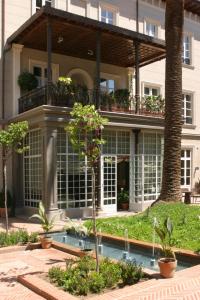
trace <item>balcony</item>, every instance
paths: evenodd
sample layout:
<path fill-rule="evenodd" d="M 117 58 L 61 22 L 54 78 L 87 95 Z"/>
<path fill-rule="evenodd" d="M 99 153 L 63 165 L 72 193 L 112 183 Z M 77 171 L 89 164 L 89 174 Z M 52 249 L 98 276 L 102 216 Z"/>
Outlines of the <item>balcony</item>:
<path fill-rule="evenodd" d="M 19 98 L 19 113 L 23 113 L 39 106 L 46 105 L 48 104 L 54 106 L 65 107 L 72 108 L 75 102 L 79 102 L 85 105 L 89 104 L 93 104 L 103 112 L 111 112 L 128 114 L 137 115 L 156 117 L 162 118 L 164 115 L 164 100 L 160 97 L 153 97 L 141 98 L 137 110 L 136 99 L 134 96 L 131 96 L 127 89 L 119 89 L 114 92 L 110 92 L 94 90 L 90 90 L 85 87 L 81 86 L 67 86 L 57 83 L 56 84 L 52 84 L 48 87 L 46 86 L 39 88 L 35 89 Z"/>

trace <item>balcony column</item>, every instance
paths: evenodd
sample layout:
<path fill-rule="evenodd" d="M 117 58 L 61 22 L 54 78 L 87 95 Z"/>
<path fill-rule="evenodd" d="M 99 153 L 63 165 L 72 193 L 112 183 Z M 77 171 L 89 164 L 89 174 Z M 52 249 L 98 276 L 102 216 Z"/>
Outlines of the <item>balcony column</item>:
<path fill-rule="evenodd" d="M 133 99 L 134 93 L 133 82 L 134 72 L 134 68 L 129 67 L 128 69 L 127 67 L 128 79 L 128 88 L 130 95 L 130 109 L 133 110 L 134 106 Z"/>
<path fill-rule="evenodd" d="M 42 130 L 43 142 L 43 176 L 44 180 L 43 189 L 43 199 L 45 207 L 47 213 L 50 218 L 53 216 L 57 216 L 57 220 L 60 217 L 58 212 L 57 195 L 57 140 L 57 128 L 54 127 L 48 124 L 45 124 Z"/>
<path fill-rule="evenodd" d="M 52 82 L 52 26 L 49 18 L 48 17 L 47 24 L 47 104 L 50 105 L 52 104 L 50 91 L 50 87 Z"/>
<path fill-rule="evenodd" d="M 18 100 L 20 97 L 20 88 L 18 84 L 18 76 L 20 75 L 21 69 L 21 53 L 24 46 L 19 44 L 12 44 L 12 51 L 11 49 L 12 57 L 12 93 L 13 97 L 12 102 L 12 115 L 15 116 L 18 114 Z"/>
<path fill-rule="evenodd" d="M 136 41 L 135 48 L 135 113 L 137 114 L 139 113 L 140 103 L 140 71 L 139 67 L 140 57 L 140 44 L 137 42 Z"/>
<path fill-rule="evenodd" d="M 96 102 L 95 100 L 96 108 L 99 109 L 100 109 L 100 104 L 101 106 L 100 99 L 100 71 L 101 55 L 101 32 L 97 32 L 96 41 L 96 82 L 95 87 L 96 85 Z"/>

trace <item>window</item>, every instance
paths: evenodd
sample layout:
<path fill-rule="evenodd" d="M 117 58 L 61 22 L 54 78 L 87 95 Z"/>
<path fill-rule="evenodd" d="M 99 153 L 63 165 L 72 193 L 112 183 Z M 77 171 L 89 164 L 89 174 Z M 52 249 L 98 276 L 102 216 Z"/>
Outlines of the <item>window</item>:
<path fill-rule="evenodd" d="M 191 185 L 191 150 L 188 150 L 186 149 L 181 151 L 181 186 L 188 187 Z"/>
<path fill-rule="evenodd" d="M 38 81 L 38 87 L 44 86 L 47 82 L 47 68 L 43 66 L 35 65 L 33 67 L 32 73 L 33 71 L 33 73 L 36 77 Z"/>
<path fill-rule="evenodd" d="M 156 87 L 146 86 L 144 86 L 144 96 L 148 97 L 149 96 L 159 96 L 160 94 L 160 88 Z"/>
<path fill-rule="evenodd" d="M 115 80 L 111 79 L 106 79 L 102 78 L 100 84 L 101 89 L 103 92 L 107 92 L 109 93 L 114 92 L 115 88 Z"/>
<path fill-rule="evenodd" d="M 53 6 L 53 0 L 32 0 L 32 13 L 35 13 L 36 12 L 43 6 L 47 3 L 50 3 L 51 6 Z"/>
<path fill-rule="evenodd" d="M 25 206 L 32 207 L 38 207 L 40 201 L 42 201 L 42 187 L 43 183 L 42 166 L 42 143 L 41 130 L 36 130 L 30 131 L 27 135 L 25 139 L 24 145 L 25 147 L 29 147 L 27 151 L 25 152 L 23 157 L 24 171 L 24 198 Z"/>
<path fill-rule="evenodd" d="M 148 35 L 152 37 L 157 37 L 158 35 L 158 27 L 157 25 L 150 22 L 146 22 L 145 27 L 145 31 L 146 35 Z"/>
<path fill-rule="evenodd" d="M 190 65 L 191 63 L 191 40 L 189 36 L 185 35 L 184 34 L 183 41 L 183 47 L 182 60 L 183 64 L 185 64 Z"/>
<path fill-rule="evenodd" d="M 184 93 L 182 96 L 182 115 L 184 122 L 184 124 L 192 124 L 192 96 L 193 95 L 189 94 Z"/>
<path fill-rule="evenodd" d="M 114 12 L 110 10 L 102 8 L 101 11 L 101 21 L 108 24 L 114 24 Z"/>
<path fill-rule="evenodd" d="M 73 148 L 64 129 L 58 129 L 57 146 L 57 184 L 58 206 L 60 209 L 73 208 L 77 208 L 92 207 L 92 179 L 90 170 L 87 166 L 87 158 L 80 158 L 78 154 L 74 152 Z"/>

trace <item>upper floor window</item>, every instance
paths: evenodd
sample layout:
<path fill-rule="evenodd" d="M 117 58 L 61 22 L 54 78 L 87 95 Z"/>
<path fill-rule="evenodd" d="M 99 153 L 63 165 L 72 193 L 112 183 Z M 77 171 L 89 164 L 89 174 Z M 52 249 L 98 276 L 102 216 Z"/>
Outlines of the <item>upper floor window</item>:
<path fill-rule="evenodd" d="M 182 114 L 184 122 L 184 124 L 192 124 L 192 94 L 184 93 L 182 95 Z"/>
<path fill-rule="evenodd" d="M 155 23 L 149 22 L 147 21 L 145 24 L 145 31 L 146 35 L 148 35 L 152 37 L 158 37 L 158 25 L 154 24 Z"/>
<path fill-rule="evenodd" d="M 101 11 L 101 21 L 106 23 L 109 24 L 114 24 L 114 12 L 110 10 L 102 8 Z"/>
<path fill-rule="evenodd" d="M 191 63 L 191 39 L 188 35 L 184 35 L 183 38 L 183 47 L 182 60 L 183 64 L 185 64 L 190 65 Z"/>
<path fill-rule="evenodd" d="M 191 150 L 187 149 L 181 151 L 181 186 L 188 187 L 190 187 L 191 183 Z"/>
<path fill-rule="evenodd" d="M 114 92 L 115 88 L 115 80 L 111 79 L 106 79 L 102 78 L 101 81 L 100 86 L 102 91 L 107 92 L 109 93 Z"/>
<path fill-rule="evenodd" d="M 47 68 L 41 65 L 42 66 L 38 65 L 33 65 L 32 67 L 32 71 L 33 73 L 36 77 L 38 81 L 38 87 L 44 86 L 47 82 Z"/>
<path fill-rule="evenodd" d="M 38 11 L 42 6 L 46 5 L 46 3 L 50 3 L 51 6 L 53 6 L 53 2 L 55 1 L 52 0 L 32 0 L 32 13 L 34 13 Z"/>
<path fill-rule="evenodd" d="M 144 96 L 147 97 L 151 96 L 155 96 L 155 97 L 160 95 L 160 89 L 159 87 L 145 86 L 144 87 Z"/>

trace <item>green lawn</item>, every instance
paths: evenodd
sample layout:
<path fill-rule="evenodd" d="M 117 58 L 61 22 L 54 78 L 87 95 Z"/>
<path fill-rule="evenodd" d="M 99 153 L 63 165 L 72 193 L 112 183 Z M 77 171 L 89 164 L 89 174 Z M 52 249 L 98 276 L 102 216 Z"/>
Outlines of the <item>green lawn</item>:
<path fill-rule="evenodd" d="M 174 237 L 176 241 L 176 247 L 196 251 L 200 251 L 200 207 L 194 206 L 189 206 L 181 203 L 175 204 L 162 204 L 164 203 L 156 205 L 152 208 L 143 213 L 134 216 L 126 217 L 115 217 L 97 220 L 97 225 L 99 230 L 100 227 L 103 232 L 117 236 L 124 236 L 124 231 L 127 227 L 129 235 L 129 238 L 134 238 L 134 239 L 152 242 L 152 228 L 153 218 L 156 217 L 159 222 L 162 222 L 168 215 L 173 222 L 174 226 Z M 87 227 L 91 227 L 91 221 L 86 221 L 85 224 Z M 159 242 L 158 238 L 155 242 Z"/>

